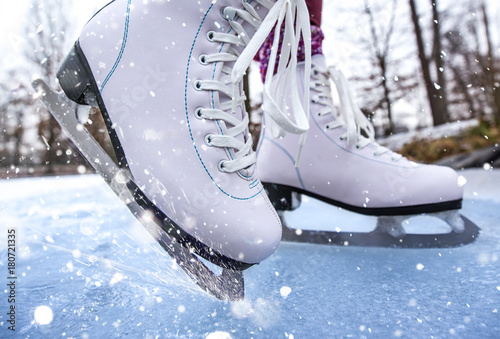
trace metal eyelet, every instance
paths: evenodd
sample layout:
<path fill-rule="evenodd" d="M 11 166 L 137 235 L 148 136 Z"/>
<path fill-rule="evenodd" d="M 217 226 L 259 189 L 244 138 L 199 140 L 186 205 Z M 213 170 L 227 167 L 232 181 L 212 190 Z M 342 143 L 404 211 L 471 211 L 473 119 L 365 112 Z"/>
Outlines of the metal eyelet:
<path fill-rule="evenodd" d="M 198 60 L 200 64 L 204 65 L 208 65 L 210 63 L 206 62 L 206 54 L 203 54 L 199 56 Z"/>
<path fill-rule="evenodd" d="M 203 119 L 202 113 L 201 112 L 203 108 L 201 107 L 200 107 L 196 109 L 194 113 L 196 118 L 201 120 L 202 119 Z"/>
<path fill-rule="evenodd" d="M 193 84 L 193 86 L 196 90 L 200 91 L 202 90 L 201 86 L 202 86 L 201 80 L 196 80 Z"/>
<path fill-rule="evenodd" d="M 215 32 L 213 31 L 209 31 L 206 36 L 208 41 L 213 42 L 214 40 Z"/>
<path fill-rule="evenodd" d="M 225 169 L 223 168 L 224 166 L 225 162 L 226 161 L 222 160 L 218 163 L 218 170 L 223 173 L 226 173 Z"/>
<path fill-rule="evenodd" d="M 223 19 L 229 21 L 234 21 L 237 16 L 236 12 L 237 11 L 230 7 L 222 7 L 220 10 L 220 14 Z"/>
<path fill-rule="evenodd" d="M 224 11 L 226 8 L 226 6 L 222 7 L 221 7 L 219 11 L 222 18 L 226 19 L 225 14 L 224 16 Z"/>
<path fill-rule="evenodd" d="M 206 145 L 211 147 L 212 146 L 211 142 L 212 136 L 212 134 L 208 134 L 208 136 L 207 134 L 204 140 Z"/>

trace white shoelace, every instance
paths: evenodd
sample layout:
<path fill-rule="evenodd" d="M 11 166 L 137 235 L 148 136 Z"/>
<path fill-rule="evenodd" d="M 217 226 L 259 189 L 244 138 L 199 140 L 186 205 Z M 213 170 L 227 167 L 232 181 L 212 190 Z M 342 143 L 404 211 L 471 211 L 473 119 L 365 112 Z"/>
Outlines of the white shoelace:
<path fill-rule="evenodd" d="M 273 128 L 276 136 L 284 136 L 285 132 L 301 134 L 300 150 L 305 142 L 305 134 L 308 129 L 309 91 L 305 93 L 304 106 L 299 101 L 297 81 L 297 52 L 301 35 L 304 41 L 306 60 L 306 69 L 304 77 L 305 88 L 309 87 L 311 60 L 311 52 L 310 27 L 308 11 L 304 0 L 254 0 L 250 1 L 242 0 L 243 8 L 224 7 L 223 16 L 230 24 L 232 34 L 209 32 L 208 39 L 215 42 L 231 44 L 227 52 L 200 56 L 200 63 L 234 62 L 233 68 L 223 65 L 220 80 L 199 80 L 194 84 L 198 90 L 218 91 L 230 97 L 232 101 L 220 102 L 220 109 L 200 109 L 196 113 L 199 118 L 223 121 L 234 127 L 227 129 L 226 135 L 209 135 L 206 140 L 207 145 L 235 149 L 233 159 L 224 161 L 219 164 L 219 170 L 227 172 L 236 172 L 255 164 L 256 156 L 252 149 L 252 140 L 249 134 L 242 141 L 235 138 L 247 130 L 249 120 L 246 113 L 241 121 L 234 116 L 238 107 L 244 104 L 245 96 L 240 94 L 240 84 L 251 62 L 273 28 L 275 28 L 275 38 L 265 83 L 263 108 L 270 116 L 275 123 Z M 282 51 L 279 62 L 277 76 L 279 80 L 273 89 L 271 84 L 275 66 L 281 26 L 284 21 L 285 27 Z M 251 40 L 238 20 L 242 20 L 258 28 Z M 263 22 L 251 2 L 260 4 L 270 10 Z M 289 92 L 293 100 L 291 107 L 292 120 L 284 99 Z M 233 46 L 246 46 L 240 55 Z"/>
<path fill-rule="evenodd" d="M 374 156 L 378 156 L 390 152 L 392 161 L 398 161 L 402 156 L 376 143 L 373 125 L 363 113 L 355 101 L 353 92 L 349 84 L 341 71 L 335 67 L 331 67 L 323 69 L 315 64 L 313 67 L 310 86 L 312 91 L 317 93 L 310 98 L 315 103 L 321 104 L 324 107 L 317 113 L 320 117 L 331 113 L 334 119 L 324 127 L 327 131 L 337 128 L 344 128 L 346 132 L 341 136 L 341 140 L 347 140 L 348 145 L 354 145 L 356 148 L 361 149 L 371 144 L 375 146 Z M 333 103 L 332 90 L 330 86 L 330 79 L 335 85 L 340 103 L 340 107 L 336 108 Z"/>

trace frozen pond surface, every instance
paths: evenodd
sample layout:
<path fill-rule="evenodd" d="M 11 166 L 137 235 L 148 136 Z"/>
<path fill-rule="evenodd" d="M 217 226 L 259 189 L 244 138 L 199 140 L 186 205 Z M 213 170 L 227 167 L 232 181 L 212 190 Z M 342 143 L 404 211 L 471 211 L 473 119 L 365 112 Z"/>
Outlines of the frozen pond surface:
<path fill-rule="evenodd" d="M 199 290 L 162 250 L 97 175 L 7 180 L 0 182 L 0 266 L 3 296 L 0 301 L 0 337 L 59 338 L 112 338 L 116 337 L 149 338 L 189 337 L 198 338 L 340 338 L 347 337 L 500 338 L 500 171 L 469 170 L 462 172 L 468 181 L 462 213 L 481 227 L 480 237 L 473 243 L 459 248 L 439 249 L 404 249 L 325 246 L 283 243 L 271 258 L 246 272 L 246 300 L 235 303 L 218 301 Z M 16 333 L 8 330 L 8 300 L 7 231 L 15 227 L 17 232 L 16 273 Z M 336 218 L 335 212 L 316 205 L 304 204 L 290 219 L 315 223 Z M 305 212 L 315 211 L 314 219 Z"/>

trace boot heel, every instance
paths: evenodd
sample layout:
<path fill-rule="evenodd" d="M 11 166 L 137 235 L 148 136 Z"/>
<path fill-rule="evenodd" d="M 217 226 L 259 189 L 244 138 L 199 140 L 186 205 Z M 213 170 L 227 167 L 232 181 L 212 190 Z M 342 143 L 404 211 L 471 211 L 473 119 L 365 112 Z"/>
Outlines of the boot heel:
<path fill-rule="evenodd" d="M 294 210 L 300 206 L 301 202 L 301 194 L 293 191 L 288 187 L 276 184 L 262 183 L 275 209 L 279 211 L 290 210 Z"/>
<path fill-rule="evenodd" d="M 79 104 L 94 106 L 94 107 L 98 106 L 97 101 L 97 95 L 98 91 L 89 65 L 77 41 L 67 56 L 58 70 L 56 75 L 63 90 L 69 99 Z"/>

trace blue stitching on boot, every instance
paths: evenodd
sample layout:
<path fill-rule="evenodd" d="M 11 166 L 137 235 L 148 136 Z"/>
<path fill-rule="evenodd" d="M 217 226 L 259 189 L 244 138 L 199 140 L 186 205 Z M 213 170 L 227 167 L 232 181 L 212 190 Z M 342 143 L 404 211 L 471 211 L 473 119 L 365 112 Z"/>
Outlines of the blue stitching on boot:
<path fill-rule="evenodd" d="M 108 74 L 103 82 L 99 91 L 100 91 L 101 94 L 103 90 L 107 83 L 110 79 L 112 75 L 113 75 L 119 64 L 123 55 L 127 41 L 128 35 L 129 25 L 131 0 L 129 0 L 127 6 L 126 16 L 125 23 L 124 34 L 121 48 L 118 56 L 111 70 Z"/>
<path fill-rule="evenodd" d="M 264 137 L 265 141 L 266 140 L 281 150 L 290 160 L 295 169 L 297 177 L 299 181 L 302 188 L 302 189 L 306 189 L 302 179 L 301 176 L 299 167 L 295 167 L 295 163 L 296 161 L 292 155 L 282 146 L 274 140 L 268 137 Z"/>
<path fill-rule="evenodd" d="M 200 162 L 205 170 L 207 174 L 219 190 L 224 194 L 229 197 L 234 199 L 243 201 L 252 199 L 259 195 L 263 192 L 264 188 L 262 187 L 258 192 L 251 196 L 246 198 L 241 198 L 231 195 L 223 190 L 220 186 L 214 179 L 208 170 L 204 163 L 196 146 L 192 132 L 189 120 L 187 97 L 187 89 L 189 78 L 189 72 L 190 64 L 194 47 L 199 34 L 208 14 L 211 10 L 214 5 L 213 3 L 207 11 L 204 16 L 201 22 L 194 39 L 189 55 L 187 64 L 185 86 L 185 110 L 188 128 L 191 139 L 193 143 L 193 146 L 198 157 Z"/>

